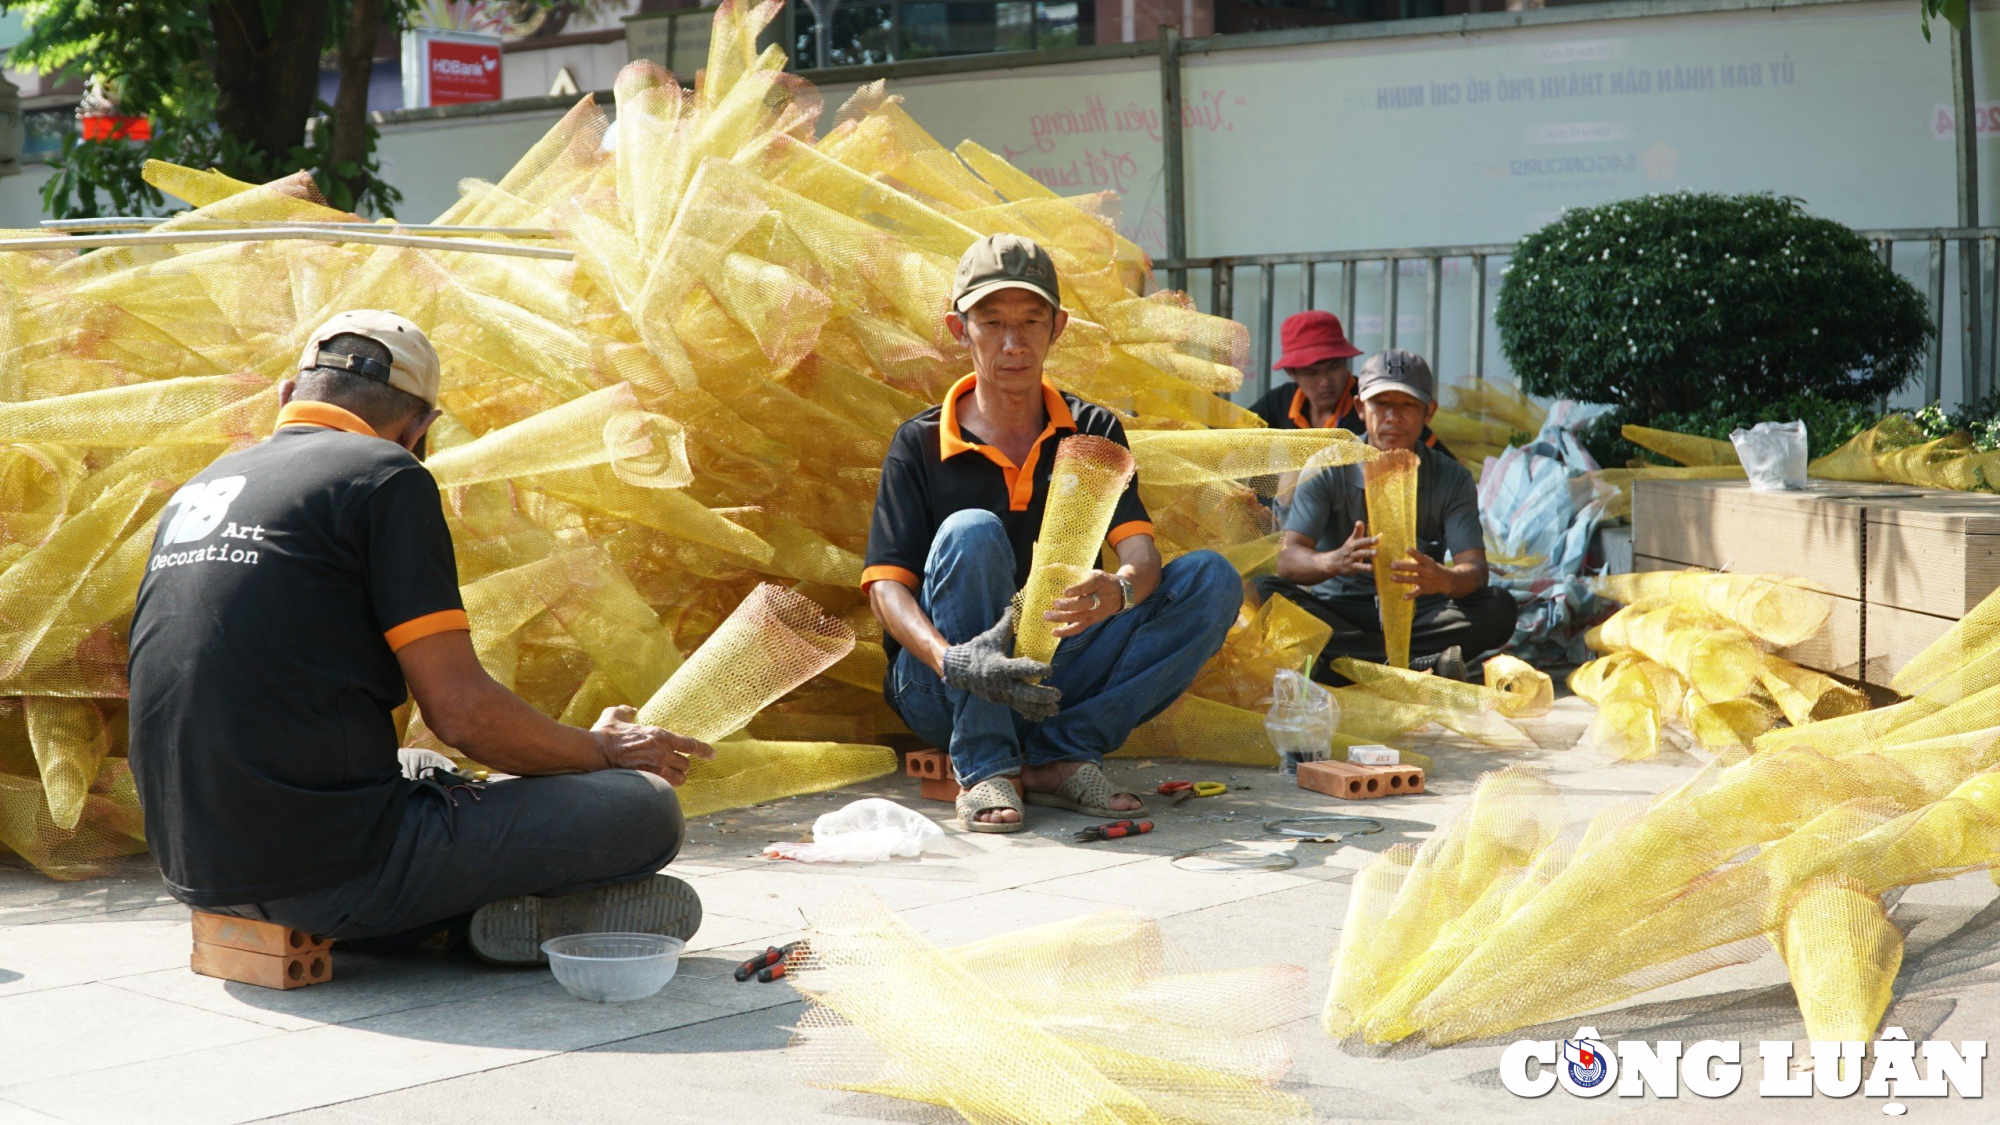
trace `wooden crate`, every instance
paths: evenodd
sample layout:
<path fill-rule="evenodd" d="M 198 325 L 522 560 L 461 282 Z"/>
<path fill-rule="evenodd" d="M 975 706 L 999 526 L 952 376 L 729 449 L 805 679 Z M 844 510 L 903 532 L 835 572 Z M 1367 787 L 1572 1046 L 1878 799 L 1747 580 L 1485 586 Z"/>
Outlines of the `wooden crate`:
<path fill-rule="evenodd" d="M 1779 654 L 1801 665 L 1871 684 L 1886 684 L 1903 666 L 2000 585 L 2000 497 L 1898 486 L 1820 482 L 1805 492 L 1755 493 L 1742 481 L 1640 481 L 1634 491 L 1635 570 L 1679 569 L 1688 566 L 1790 575 L 1815 581 L 1835 594 L 1829 621 L 1820 634 Z"/>
<path fill-rule="evenodd" d="M 1919 613 L 1901 608 L 1870 603 L 1868 607 L 1866 669 L 1865 682 L 1885 685 L 1913 658 L 1955 624 L 1955 619 Z"/>
<path fill-rule="evenodd" d="M 1867 601 L 1952 620 L 1963 616 L 2000 586 L 2000 497 L 1961 493 L 1951 493 L 1871 506 L 1867 511 Z"/>

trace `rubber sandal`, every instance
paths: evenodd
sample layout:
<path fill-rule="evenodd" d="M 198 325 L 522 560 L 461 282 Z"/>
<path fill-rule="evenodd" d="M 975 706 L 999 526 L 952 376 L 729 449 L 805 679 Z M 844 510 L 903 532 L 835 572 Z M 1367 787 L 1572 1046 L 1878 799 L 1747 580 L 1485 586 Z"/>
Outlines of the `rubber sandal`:
<path fill-rule="evenodd" d="M 654 874 L 648 878 L 553 898 L 523 896 L 486 904 L 472 914 L 468 936 L 473 953 L 490 963 L 512 965 L 546 964 L 540 943 L 551 938 L 586 933 L 613 932 L 659 934 L 687 940 L 699 929 L 704 912 L 693 886 L 668 874 Z"/>
<path fill-rule="evenodd" d="M 1055 807 L 1103 819 L 1120 819 L 1147 812 L 1143 802 L 1135 809 L 1117 810 L 1110 808 L 1109 801 L 1115 793 L 1100 766 L 1092 762 L 1085 762 L 1052 793 L 1026 793 L 1027 802 L 1038 806 Z"/>
<path fill-rule="evenodd" d="M 982 833 L 1013 833 L 1025 830 L 1025 811 L 1013 777 L 996 776 L 988 778 L 961 792 L 955 802 L 958 815 L 968 831 Z M 1021 817 L 1013 822 L 986 822 L 975 819 L 979 814 L 996 809 L 1013 809 Z"/>

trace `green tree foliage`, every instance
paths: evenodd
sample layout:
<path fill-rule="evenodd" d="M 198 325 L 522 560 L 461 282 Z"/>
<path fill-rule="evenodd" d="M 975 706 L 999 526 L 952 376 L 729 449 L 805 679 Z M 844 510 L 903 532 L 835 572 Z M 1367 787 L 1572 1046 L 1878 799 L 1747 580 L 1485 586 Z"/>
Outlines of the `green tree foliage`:
<path fill-rule="evenodd" d="M 63 72 L 98 81 L 122 114 L 150 117 L 154 136 L 148 141 L 66 139 L 44 191 L 44 207 L 62 218 L 161 210 L 167 201 L 138 175 L 148 157 L 218 169 L 247 182 L 265 182 L 304 168 L 312 173 L 329 202 L 341 209 L 391 214 L 401 194 L 380 178 L 374 130 L 365 117 L 365 93 L 371 52 L 339 52 L 342 86 L 358 82 L 363 112 L 349 112 L 309 129 L 309 120 L 330 110 L 317 96 L 320 59 L 342 46 L 352 24 L 360 20 L 369 45 L 384 22 L 400 28 L 415 5 L 409 0 L 210 0 L 205 4 L 162 0 L 0 0 L 0 7 L 25 11 L 28 36 L 11 52 L 10 65 L 48 73 Z"/>
<path fill-rule="evenodd" d="M 1733 196 L 1682 192 L 1574 210 L 1522 240 L 1512 257 L 1495 309 L 1502 347 L 1525 389 L 1533 393 L 1617 405 L 1624 421 L 1644 422 L 1673 413 L 1742 417 L 1774 401 L 1803 394 L 1836 401 L 1866 401 L 1894 392 L 1916 374 L 1932 331 L 1925 301 L 1915 288 L 1879 261 L 1870 242 L 1838 223 L 1808 215 L 1799 200 L 1763 194 Z"/>
<path fill-rule="evenodd" d="M 1967 17 L 1968 9 L 1968 0 L 1921 0 L 1922 33 L 1927 41 L 1931 40 L 1931 20 L 1936 19 L 1943 20 L 1955 28 L 1963 25 Z"/>

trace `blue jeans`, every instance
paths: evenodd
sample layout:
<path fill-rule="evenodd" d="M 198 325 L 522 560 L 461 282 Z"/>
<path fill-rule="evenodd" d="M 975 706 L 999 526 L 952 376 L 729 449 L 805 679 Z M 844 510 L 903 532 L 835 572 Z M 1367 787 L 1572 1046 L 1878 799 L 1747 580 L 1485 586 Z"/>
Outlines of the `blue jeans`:
<path fill-rule="evenodd" d="M 959 783 L 967 788 L 989 777 L 1017 775 L 1022 766 L 1067 761 L 1097 761 L 1123 744 L 1135 727 L 1163 711 L 1187 689 L 1204 663 L 1219 649 L 1243 602 L 1241 577 L 1221 555 L 1198 550 L 1166 564 L 1157 590 L 1138 606 L 1060 642 L 1049 682 L 1063 693 L 1059 713 L 1047 721 L 1031 723 L 1008 707 L 951 687 L 907 649 L 898 654 L 891 676 L 889 701 L 918 736 L 949 752 Z M 1000 520 L 985 510 L 963 510 L 945 519 L 931 546 L 919 598 L 921 607 L 950 644 L 965 643 L 1002 619 L 1014 595 L 1014 553 Z"/>

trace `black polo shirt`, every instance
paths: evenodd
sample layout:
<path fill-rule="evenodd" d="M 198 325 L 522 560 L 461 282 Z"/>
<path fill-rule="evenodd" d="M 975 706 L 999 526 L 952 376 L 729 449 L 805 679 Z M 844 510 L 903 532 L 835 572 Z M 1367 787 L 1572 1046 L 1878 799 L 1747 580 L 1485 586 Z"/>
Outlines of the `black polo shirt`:
<path fill-rule="evenodd" d="M 1015 553 L 1015 585 L 1025 586 L 1043 517 L 1056 442 L 1075 434 L 1095 435 L 1128 446 L 1122 426 L 1112 412 L 1043 383 L 1047 423 L 1022 465 L 1016 467 L 1004 453 L 959 425 L 957 403 L 976 386 L 976 375 L 965 376 L 951 388 L 942 403 L 904 422 L 895 433 L 883 466 L 866 552 L 862 586 L 893 579 L 919 591 L 931 545 L 945 518 L 967 509 L 990 511 L 1001 519 Z M 1133 535 L 1154 533 L 1139 497 L 1136 474 L 1117 503 L 1107 539 L 1112 546 Z M 892 638 L 884 637 L 891 659 L 900 648 Z"/>
<path fill-rule="evenodd" d="M 340 407 L 309 401 L 287 405 L 272 438 L 219 459 L 175 493 L 163 514 L 139 590 L 130 636 L 130 763 L 139 786 L 149 844 L 176 896 L 196 906 L 244 905 L 330 888 L 375 866 L 391 846 L 411 784 L 400 776 L 393 711 L 408 694 L 394 650 L 421 637 L 468 626 L 458 589 L 454 554 L 436 483 L 416 458 Z"/>
<path fill-rule="evenodd" d="M 1273 387 L 1248 408 L 1273 429 L 1311 429 L 1304 391 L 1289 380 Z M 1331 423 L 1366 438 L 1366 427 L 1359 411 L 1359 401 L 1353 393 L 1352 379 L 1337 403 Z M 1425 426 L 1419 439 L 1427 446 L 1452 457 L 1451 451 Z"/>

